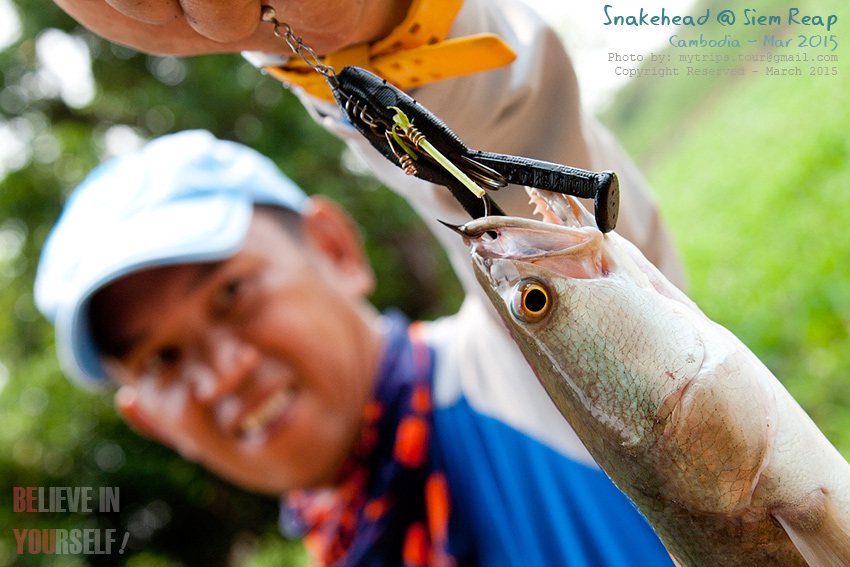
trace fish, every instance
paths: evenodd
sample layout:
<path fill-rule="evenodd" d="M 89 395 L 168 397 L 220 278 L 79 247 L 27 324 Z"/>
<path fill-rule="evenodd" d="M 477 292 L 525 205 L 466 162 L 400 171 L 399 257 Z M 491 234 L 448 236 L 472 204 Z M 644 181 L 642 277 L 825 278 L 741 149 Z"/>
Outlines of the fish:
<path fill-rule="evenodd" d="M 687 295 L 667 280 L 632 243 L 614 232 L 602 234 L 580 202 L 569 196 L 529 190 L 541 219 L 486 215 L 455 228 L 468 244 L 476 277 L 549 396 L 601 468 L 644 514 L 676 562 L 688 567 L 850 567 L 850 466 L 773 374 L 733 333 L 707 317 Z"/>

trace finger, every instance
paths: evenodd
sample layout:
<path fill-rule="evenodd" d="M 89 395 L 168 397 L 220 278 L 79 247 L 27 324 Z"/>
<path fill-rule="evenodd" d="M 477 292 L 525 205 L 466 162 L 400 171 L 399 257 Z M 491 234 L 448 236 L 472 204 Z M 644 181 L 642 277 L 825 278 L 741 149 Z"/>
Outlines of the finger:
<path fill-rule="evenodd" d="M 183 16 L 183 11 L 178 0 L 106 0 L 106 3 L 121 13 L 140 22 L 151 24 L 165 24 Z"/>
<path fill-rule="evenodd" d="M 258 25 L 250 37 L 226 43 L 215 41 L 202 35 L 192 28 L 184 16 L 162 24 L 152 24 L 141 22 L 120 12 L 102 0 L 54 0 L 64 11 L 92 32 L 111 41 L 151 54 L 184 56 L 214 53 L 249 51 L 260 51 L 288 56 L 291 52 L 285 41 L 274 35 L 272 26 L 268 24 Z M 332 51 L 339 47 L 335 44 L 329 48 L 325 46 L 326 42 L 318 41 L 311 36 L 307 44 L 315 49 Z"/>
<path fill-rule="evenodd" d="M 255 32 L 260 22 L 260 14 L 261 4 L 260 0 L 181 0 L 182 8 L 187 20 L 192 28 L 200 34 L 215 41 L 225 43 L 238 41 L 249 37 Z"/>

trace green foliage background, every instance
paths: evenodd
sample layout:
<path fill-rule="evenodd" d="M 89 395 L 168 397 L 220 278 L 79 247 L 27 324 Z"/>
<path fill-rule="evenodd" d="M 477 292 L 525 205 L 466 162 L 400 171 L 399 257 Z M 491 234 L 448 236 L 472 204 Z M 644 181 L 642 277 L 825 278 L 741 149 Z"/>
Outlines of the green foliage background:
<path fill-rule="evenodd" d="M 75 389 L 61 376 L 53 353 L 52 332 L 33 307 L 31 287 L 40 247 L 69 190 L 108 153 L 108 138 L 125 127 L 144 138 L 189 128 L 207 128 L 220 137 L 246 142 L 269 156 L 308 191 L 329 194 L 347 207 L 361 224 L 380 285 L 372 300 L 381 308 L 396 304 L 413 317 L 430 317 L 456 309 L 461 295 L 441 254 L 408 207 L 373 180 L 346 169 L 340 143 L 313 124 L 292 96 L 236 56 L 210 56 L 180 60 L 142 55 L 95 38 L 77 26 L 49 2 L 15 0 L 24 29 L 20 40 L 0 52 L 0 131 L 26 135 L 30 147 L 0 182 L 0 479 L 0 565 L 284 565 L 304 562 L 300 549 L 275 535 L 276 503 L 235 489 L 130 432 L 115 416 L 109 393 L 91 394 Z M 848 78 L 839 60 L 837 77 L 766 77 L 763 73 L 731 78 L 656 78 L 632 81 L 604 117 L 646 170 L 689 272 L 691 295 L 710 316 L 732 329 L 779 376 L 845 456 L 850 456 L 850 237 L 850 209 Z M 92 54 L 97 96 L 82 109 L 67 106 L 55 92 L 39 86 L 35 37 L 50 27 L 84 38 Z M 17 555 L 13 529 L 107 527 L 132 534 L 125 554 L 81 556 Z M 121 511 L 101 514 L 29 514 L 12 512 L 12 486 L 119 486 Z M 803 12 L 839 14 L 838 44 L 847 11 L 840 0 L 802 0 L 794 4 Z M 786 2 L 754 0 L 747 5 L 767 14 L 787 11 Z M 705 4 L 714 10 L 731 7 L 714 0 Z M 765 30 L 751 27 L 755 38 Z"/>
<path fill-rule="evenodd" d="M 29 139 L 29 145 L 0 182 L 0 480 L 0 566 L 13 565 L 283 565 L 303 559 L 298 546 L 286 545 L 276 533 L 276 502 L 238 490 L 129 431 L 112 410 L 111 391 L 92 395 L 67 383 L 56 362 L 51 328 L 35 310 L 31 291 L 40 248 L 69 191 L 102 159 L 108 157 L 109 137 L 131 131 L 144 139 L 184 129 L 206 128 L 219 137 L 245 142 L 275 160 L 286 173 L 309 192 L 322 192 L 344 205 L 361 223 L 368 251 L 380 283 L 371 300 L 380 308 L 397 306 L 416 319 L 452 312 L 459 305 L 461 293 L 439 248 L 406 203 L 371 179 L 345 168 L 341 143 L 316 125 L 290 93 L 235 54 L 181 59 L 148 56 L 101 40 L 82 29 L 50 2 L 15 1 L 23 27 L 21 39 L 0 53 L 0 127 Z M 51 27 L 84 39 L 90 50 L 98 94 L 83 108 L 68 107 L 56 92 L 39 82 L 40 63 L 36 51 L 36 37 Z M 67 556 L 18 554 L 13 530 L 38 528 L 116 528 L 119 547 L 125 532 L 132 534 L 124 554 Z M 120 512 L 104 514 L 13 513 L 13 486 L 120 487 Z"/>

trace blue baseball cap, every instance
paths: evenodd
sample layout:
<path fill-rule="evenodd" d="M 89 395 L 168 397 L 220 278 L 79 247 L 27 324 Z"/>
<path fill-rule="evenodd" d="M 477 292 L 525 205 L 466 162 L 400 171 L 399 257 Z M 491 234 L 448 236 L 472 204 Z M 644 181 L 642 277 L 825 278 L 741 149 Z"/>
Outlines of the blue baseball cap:
<path fill-rule="evenodd" d="M 219 260 L 233 255 L 241 247 L 252 217 L 254 204 L 273 204 L 301 212 L 307 199 L 306 194 L 284 175 L 271 160 L 243 145 L 217 139 L 208 132 L 196 130 L 160 137 L 139 150 L 117 157 L 95 168 L 70 196 L 58 221 L 47 238 L 40 259 L 35 282 L 34 297 L 38 309 L 54 325 L 57 353 L 63 370 L 81 384 L 91 386 L 105 383 L 107 378 L 90 330 L 88 313 L 89 301 L 94 292 L 117 279 L 139 270 L 170 264 Z"/>

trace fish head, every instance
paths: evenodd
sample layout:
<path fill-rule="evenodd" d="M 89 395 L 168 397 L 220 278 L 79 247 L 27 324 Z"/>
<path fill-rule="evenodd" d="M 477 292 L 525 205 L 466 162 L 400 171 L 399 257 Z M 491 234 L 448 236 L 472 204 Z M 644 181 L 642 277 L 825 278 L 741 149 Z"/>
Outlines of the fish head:
<path fill-rule="evenodd" d="M 585 443 L 603 439 L 620 447 L 650 443 L 654 436 L 647 415 L 654 415 L 667 397 L 695 374 L 703 357 L 697 353 L 699 343 L 686 318 L 700 316 L 695 306 L 645 259 L 633 245 L 612 231 L 604 234 L 596 228 L 594 218 L 573 197 L 533 191 L 533 197 L 544 220 L 497 216 L 478 218 L 458 228 L 469 246 L 476 277 L 547 392 Z M 597 459 L 599 451 L 590 451 Z"/>
<path fill-rule="evenodd" d="M 584 296 L 579 289 L 595 286 L 604 281 L 614 282 L 618 285 L 652 288 L 651 284 L 622 246 L 622 239 L 615 234 L 603 234 L 596 226 L 594 218 L 577 199 L 570 196 L 528 189 L 541 220 L 501 216 L 490 216 L 476 219 L 458 228 L 469 246 L 476 277 L 511 331 L 539 333 L 562 322 L 557 306 L 562 312 L 576 298 Z"/>

